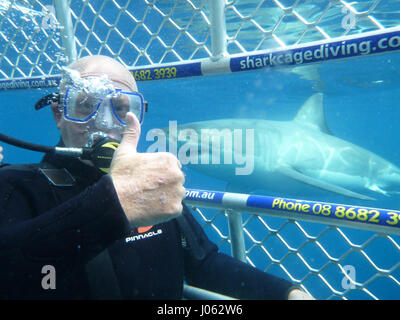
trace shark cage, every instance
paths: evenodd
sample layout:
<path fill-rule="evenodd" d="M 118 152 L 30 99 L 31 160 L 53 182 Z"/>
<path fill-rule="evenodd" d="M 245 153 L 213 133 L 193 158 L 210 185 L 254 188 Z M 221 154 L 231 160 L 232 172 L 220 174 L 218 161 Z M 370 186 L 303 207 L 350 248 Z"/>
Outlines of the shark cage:
<path fill-rule="evenodd" d="M 315 94 L 299 111 L 293 122 L 304 124 L 314 130 L 308 141 L 325 138 L 324 143 L 308 152 L 309 162 L 313 167 L 316 153 L 326 153 L 328 158 L 319 172 L 298 165 L 305 142 L 292 144 L 291 148 L 283 149 L 284 137 L 274 145 L 278 150 L 274 158 L 265 158 L 263 174 L 271 181 L 278 175 L 285 176 L 279 192 L 272 188 L 271 193 L 239 192 L 221 187 L 188 187 L 185 201 L 191 208 L 207 233 L 221 248 L 237 258 L 265 271 L 293 281 L 317 299 L 398 299 L 400 294 L 400 214 L 394 202 L 371 202 L 374 192 L 385 199 L 390 197 L 385 185 L 368 179 L 374 175 L 395 179 L 397 168 L 386 160 L 331 135 L 325 124 L 322 108 L 314 108 L 328 87 L 320 86 L 318 68 L 327 66 L 333 75 L 363 60 L 362 66 L 371 67 L 377 57 L 390 57 L 387 61 L 395 61 L 400 47 L 400 4 L 394 0 L 365 0 L 352 2 L 340 0 L 111 0 L 94 1 L 84 0 L 0 0 L 0 90 L 18 94 L 28 90 L 53 90 L 58 86 L 63 66 L 80 57 L 95 54 L 109 55 L 129 68 L 140 86 L 152 93 L 151 86 L 172 85 L 188 100 L 181 86 L 202 78 L 214 85 L 224 81 L 233 82 L 244 75 L 257 74 L 260 78 L 273 74 L 263 86 L 268 87 L 278 72 L 285 77 L 298 76 L 297 83 L 311 84 Z M 271 136 L 257 137 L 257 131 L 263 128 L 250 123 L 246 129 L 254 131 L 254 157 L 263 157 L 256 146 L 260 139 L 271 146 Z M 302 197 L 302 188 L 324 189 L 323 198 Z M 287 196 L 285 188 L 297 183 L 300 187 L 296 197 Z M 212 143 L 226 134 L 236 135 L 233 130 L 210 133 Z M 376 76 L 367 85 L 369 91 L 386 83 Z M 342 170 L 329 171 L 330 165 L 338 157 L 342 157 Z M 223 147 L 225 152 L 241 153 L 244 149 L 233 147 L 225 140 Z M 356 173 L 349 173 L 345 165 L 357 158 Z M 185 287 L 188 297 L 197 297 L 196 288 Z M 368 195 L 351 187 L 354 183 L 369 191 Z M 346 145 L 340 154 L 336 155 L 339 142 Z M 291 90 L 280 92 L 284 99 L 291 95 Z M 361 157 L 345 150 L 364 152 Z M 210 156 L 208 145 L 200 150 Z M 397 68 L 388 62 L 388 68 L 396 72 Z M 187 102 L 176 101 L 170 110 L 176 106 Z M 280 135 L 277 126 L 271 135 Z M 346 79 L 348 85 L 354 84 L 353 79 Z M 297 157 L 296 161 L 288 160 L 288 156 Z M 229 128 L 236 127 L 233 119 Z M 362 122 L 363 111 L 357 121 Z M 300 128 L 297 135 L 304 136 Z M 330 198 L 333 193 L 340 198 Z M 349 104 L 346 109 L 356 108 Z M 350 133 L 345 139 L 351 141 Z"/>

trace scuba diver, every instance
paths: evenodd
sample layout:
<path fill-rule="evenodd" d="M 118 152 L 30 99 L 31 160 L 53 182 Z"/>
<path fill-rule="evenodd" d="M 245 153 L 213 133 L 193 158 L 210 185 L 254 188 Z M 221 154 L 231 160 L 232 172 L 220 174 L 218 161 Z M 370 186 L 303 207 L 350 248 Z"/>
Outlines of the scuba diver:
<path fill-rule="evenodd" d="M 179 160 L 170 153 L 140 153 L 136 150 L 147 105 L 131 73 L 119 62 L 107 56 L 87 56 L 70 64 L 63 75 L 58 92 L 47 96 L 37 102 L 36 110 L 50 105 L 61 138 L 56 148 L 44 148 L 45 155 L 39 164 L 4 165 L 0 170 L 0 299 L 182 299 L 184 283 L 240 299 L 313 299 L 291 282 L 264 272 L 218 251 L 217 246 L 209 240 L 202 228 L 182 201 L 185 195 L 184 178 Z M 54 270 L 54 278 L 47 277 Z"/>

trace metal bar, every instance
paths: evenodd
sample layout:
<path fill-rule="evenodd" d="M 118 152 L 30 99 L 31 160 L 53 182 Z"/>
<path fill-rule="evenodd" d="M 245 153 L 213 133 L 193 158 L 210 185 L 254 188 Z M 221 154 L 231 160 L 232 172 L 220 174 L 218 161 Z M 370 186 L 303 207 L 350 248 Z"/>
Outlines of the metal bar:
<path fill-rule="evenodd" d="M 232 256 L 236 258 L 241 261 L 246 262 L 246 255 L 245 248 L 243 231 L 242 222 L 242 216 L 240 212 L 235 211 L 231 210 L 227 210 L 229 231 L 231 243 L 231 250 Z"/>
<path fill-rule="evenodd" d="M 212 55 L 212 60 L 218 60 L 226 54 L 227 48 L 227 43 L 225 13 L 225 0 L 209 0 L 210 12 L 211 29 Z"/>
<path fill-rule="evenodd" d="M 183 290 L 183 295 L 185 299 L 196 300 L 235 300 L 237 299 L 217 293 L 185 284 Z"/>
<path fill-rule="evenodd" d="M 192 206 L 225 209 L 230 209 L 236 211 L 254 213 L 261 215 L 273 216 L 290 219 L 299 220 L 366 230 L 383 233 L 400 235 L 400 211 L 367 207 L 331 203 L 325 202 L 290 199 L 278 197 L 261 196 L 204 190 L 186 189 L 186 196 L 184 202 Z"/>
<path fill-rule="evenodd" d="M 73 30 L 73 26 L 71 16 L 71 12 L 69 4 L 69 1 L 65 0 L 54 0 L 55 4 L 57 19 L 61 26 L 61 32 L 62 42 L 65 50 L 65 54 L 68 59 L 69 64 L 77 59 L 77 53 L 75 43 L 75 39 Z"/>

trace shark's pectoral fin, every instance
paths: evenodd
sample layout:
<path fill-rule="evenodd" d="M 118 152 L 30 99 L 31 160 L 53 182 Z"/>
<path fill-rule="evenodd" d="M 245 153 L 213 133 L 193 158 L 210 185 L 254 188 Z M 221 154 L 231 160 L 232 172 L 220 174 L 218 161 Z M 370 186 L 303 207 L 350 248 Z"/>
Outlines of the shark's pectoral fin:
<path fill-rule="evenodd" d="M 383 195 L 388 197 L 389 195 L 390 194 L 386 191 L 382 189 L 378 186 L 376 185 L 372 185 L 368 187 L 370 188 L 369 189 L 373 191 L 377 192 Z"/>
<path fill-rule="evenodd" d="M 314 186 L 318 188 L 346 196 L 355 198 L 363 200 L 375 200 L 375 199 L 355 192 L 351 191 L 339 186 L 328 183 L 306 175 L 292 168 L 292 167 L 285 166 L 275 170 L 278 172 L 298 181 Z"/>

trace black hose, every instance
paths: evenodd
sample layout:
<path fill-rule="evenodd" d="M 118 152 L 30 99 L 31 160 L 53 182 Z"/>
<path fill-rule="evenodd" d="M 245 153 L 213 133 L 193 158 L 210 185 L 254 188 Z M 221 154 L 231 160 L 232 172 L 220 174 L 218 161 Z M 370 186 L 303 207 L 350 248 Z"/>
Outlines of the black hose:
<path fill-rule="evenodd" d="M 54 152 L 54 147 L 41 145 L 35 144 L 17 139 L 6 135 L 1 133 L 0 134 L 0 141 L 4 142 L 11 145 L 34 151 L 47 153 Z"/>
<path fill-rule="evenodd" d="M 11 145 L 25 149 L 38 152 L 59 154 L 58 155 L 71 157 L 78 158 L 95 161 L 100 163 L 104 166 L 109 164 L 107 161 L 111 162 L 112 157 L 116 147 L 115 145 L 116 143 L 118 147 L 119 142 L 115 140 L 109 139 L 102 139 L 95 144 L 93 148 L 83 147 L 84 148 L 64 147 L 57 147 L 40 145 L 24 141 L 8 136 L 4 134 L 0 133 L 0 141 L 4 142 Z M 111 147 L 108 145 L 111 141 L 115 144 Z M 106 160 L 106 164 L 102 163 Z"/>

